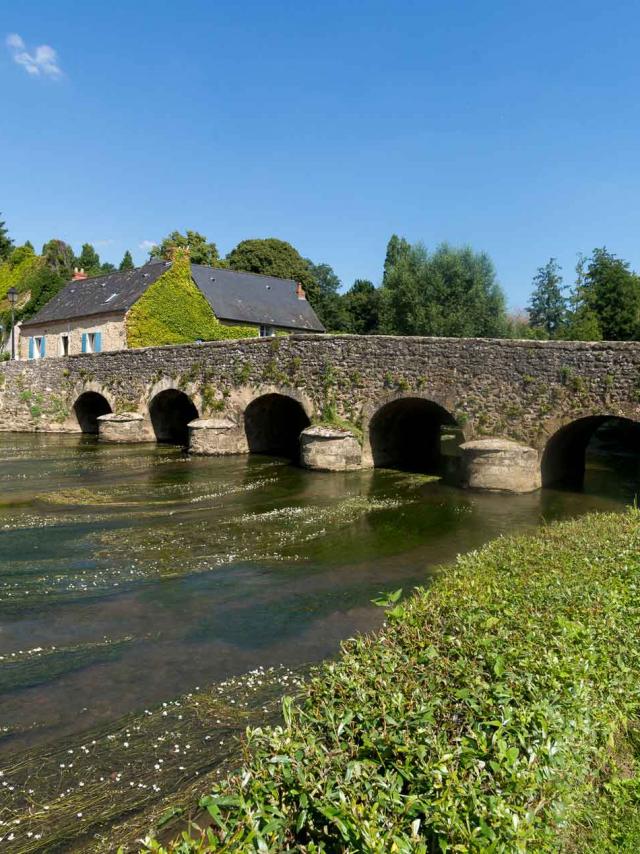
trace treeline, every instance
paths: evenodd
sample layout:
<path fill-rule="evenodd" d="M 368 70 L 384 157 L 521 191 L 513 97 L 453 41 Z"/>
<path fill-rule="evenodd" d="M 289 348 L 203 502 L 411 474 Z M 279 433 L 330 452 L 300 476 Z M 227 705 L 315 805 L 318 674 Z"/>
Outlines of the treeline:
<path fill-rule="evenodd" d="M 590 257 L 580 256 L 573 285 L 565 286 L 559 264 L 552 258 L 533 276 L 531 300 L 524 314 L 509 314 L 493 263 L 485 252 L 442 244 L 432 251 L 394 235 L 389 239 L 380 284 L 359 278 L 345 291 L 332 266 L 303 257 L 289 242 L 273 238 L 243 240 L 223 258 L 214 243 L 196 231 L 188 230 L 183 234 L 175 230 L 150 250 L 150 257 L 171 259 L 174 248 L 188 246 L 192 262 L 288 278 L 300 282 L 322 322 L 329 332 L 466 337 L 496 337 L 585 340 L 630 340 L 640 338 L 640 278 L 627 263 L 604 248 L 594 249 Z M 19 294 L 17 320 L 32 316 L 69 280 L 76 266 L 92 277 L 116 270 L 113 264 L 103 263 L 93 245 L 85 243 L 77 257 L 70 246 L 59 239 L 47 242 L 38 256 L 30 242 L 15 248 L 4 223 L 0 221 L 0 321 L 6 331 L 8 316 L 7 290 L 14 286 Z M 134 268 L 131 253 L 126 251 L 119 266 L 120 271 Z"/>

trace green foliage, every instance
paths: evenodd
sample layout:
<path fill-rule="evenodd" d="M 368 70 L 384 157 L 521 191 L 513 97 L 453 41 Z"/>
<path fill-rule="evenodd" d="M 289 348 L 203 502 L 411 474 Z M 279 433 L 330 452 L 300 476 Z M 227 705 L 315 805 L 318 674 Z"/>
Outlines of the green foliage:
<path fill-rule="evenodd" d="M 75 266 L 83 270 L 89 276 L 98 276 L 101 272 L 101 264 L 99 255 L 93 246 L 86 242 L 82 247 L 80 255 L 76 259 Z"/>
<path fill-rule="evenodd" d="M 469 247 L 455 248 L 442 243 L 431 255 L 420 245 L 404 248 L 394 266 L 390 266 L 380 293 L 381 305 L 381 328 L 386 334 L 468 337 L 503 337 L 507 332 L 507 323 L 503 294 L 496 281 L 493 264 L 485 253 L 474 253 Z"/>
<path fill-rule="evenodd" d="M 586 307 L 595 314 L 604 340 L 632 340 L 638 336 L 640 329 L 640 278 L 629 269 L 629 265 L 603 248 L 594 250 L 588 262 L 583 286 L 580 295 Z"/>
<path fill-rule="evenodd" d="M 362 335 L 376 333 L 379 323 L 379 292 L 369 280 L 357 279 L 349 290 L 343 295 L 342 300 L 347 322 L 346 331 Z"/>
<path fill-rule="evenodd" d="M 7 260 L 0 264 L 0 299 L 5 299 L 7 292 L 11 287 L 15 287 L 19 293 L 23 293 L 28 290 L 27 279 L 28 274 L 39 262 L 39 260 L 33 251 L 25 246 L 15 248 Z"/>
<path fill-rule="evenodd" d="M 204 296 L 192 281 L 188 251 L 178 249 L 172 264 L 147 290 L 128 312 L 126 320 L 128 347 L 141 347 L 186 343 L 198 340 L 208 341 L 258 336 L 258 329 L 251 327 L 221 325 Z"/>
<path fill-rule="evenodd" d="M 166 260 L 173 260 L 175 249 L 188 249 L 192 263 L 213 266 L 222 266 L 215 243 L 207 241 L 205 236 L 196 231 L 187 230 L 185 236 L 176 230 L 163 239 L 159 245 L 153 247 L 150 252 L 150 257 Z"/>
<path fill-rule="evenodd" d="M 554 337 L 566 320 L 567 309 L 566 300 L 563 293 L 561 269 L 557 262 L 554 258 L 550 258 L 545 266 L 539 268 L 533 280 L 534 287 L 528 310 L 531 327 L 544 331 L 548 337 Z"/>
<path fill-rule="evenodd" d="M 119 271 L 129 271 L 134 269 L 134 265 L 133 260 L 131 254 L 128 249 L 125 253 L 119 266 Z"/>
<path fill-rule="evenodd" d="M 4 261 L 8 259 L 13 249 L 13 242 L 9 237 L 5 221 L 0 220 L 0 261 Z"/>
<path fill-rule="evenodd" d="M 351 421 L 339 415 L 334 401 L 327 401 L 323 406 L 319 417 L 315 419 L 313 423 L 318 426 L 330 427 L 352 433 L 357 440 L 362 444 L 363 438 L 363 432 L 361 428 Z"/>
<path fill-rule="evenodd" d="M 42 256 L 46 265 L 55 274 L 60 276 L 66 280 L 70 279 L 73 274 L 75 263 L 75 259 L 73 251 L 70 246 L 63 241 L 58 239 L 54 239 L 44 244 L 42 251 Z"/>
<path fill-rule="evenodd" d="M 574 310 L 569 312 L 566 324 L 562 327 L 558 336 L 565 340 L 588 341 L 601 341 L 603 336 L 597 314 L 585 304 L 581 303 Z"/>
<path fill-rule="evenodd" d="M 391 272 L 411 255 L 412 248 L 406 239 L 401 238 L 394 234 L 388 242 L 384 264 L 383 275 L 383 286 L 388 285 Z"/>
<path fill-rule="evenodd" d="M 226 261 L 231 269 L 245 271 L 284 278 L 292 279 L 302 285 L 313 307 L 320 298 L 319 288 L 309 267 L 309 262 L 303 258 L 293 246 L 287 242 L 274 238 L 252 239 L 241 241 L 227 256 Z"/>
<path fill-rule="evenodd" d="M 322 323 L 329 332 L 335 332 L 348 331 L 348 320 L 343 301 L 338 292 L 341 283 L 331 266 L 327 264 L 321 264 L 317 265 L 307 259 L 305 259 L 314 280 L 314 286 L 311 293 L 307 295 Z"/>
<path fill-rule="evenodd" d="M 243 769 L 215 786 L 200 802 L 213 819 L 213 832 L 199 842 L 178 841 L 172 851 L 303 852 L 396 852 L 400 854 L 550 852 L 595 850 L 580 844 L 585 821 L 600 793 L 618 786 L 609 760 L 612 746 L 638 711 L 638 676 L 640 669 L 640 614 L 636 602 L 640 579 L 640 513 L 631 510 L 625 515 L 597 515 L 549 526 L 534 535 L 500 539 L 443 571 L 429 590 L 419 590 L 403 604 L 390 597 L 387 621 L 377 636 L 360 636 L 345 643 L 339 660 L 325 664 L 319 675 L 309 682 L 299 705 L 283 700 L 283 726 L 250 730 Z M 638 786 L 630 784 L 626 796 L 614 796 L 638 841 Z"/>

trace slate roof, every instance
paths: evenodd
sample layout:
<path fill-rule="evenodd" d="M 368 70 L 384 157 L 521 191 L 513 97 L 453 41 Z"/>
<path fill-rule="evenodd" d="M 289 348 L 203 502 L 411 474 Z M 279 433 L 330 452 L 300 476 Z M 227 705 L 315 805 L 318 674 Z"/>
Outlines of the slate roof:
<path fill-rule="evenodd" d="M 114 312 L 126 312 L 167 268 L 165 261 L 153 261 L 131 271 L 114 272 L 109 274 L 70 282 L 60 291 L 34 316 L 22 324 L 22 328 L 53 321 L 68 320 Z"/>
<path fill-rule="evenodd" d="M 192 279 L 205 297 L 220 320 L 249 324 L 265 324 L 293 330 L 323 332 L 324 328 L 310 304 L 296 295 L 296 284 L 293 280 L 191 264 Z M 23 328 L 53 321 L 68 320 L 111 313 L 125 313 L 159 277 L 170 264 L 160 260 L 154 260 L 129 272 L 115 272 L 102 276 L 70 282 L 33 317 L 23 323 Z"/>
<path fill-rule="evenodd" d="M 325 331 L 309 302 L 296 296 L 296 284 L 294 280 L 192 264 L 192 276 L 196 284 L 208 301 L 217 317 L 221 320 L 245 323 L 271 325 L 296 330 L 319 332 Z"/>

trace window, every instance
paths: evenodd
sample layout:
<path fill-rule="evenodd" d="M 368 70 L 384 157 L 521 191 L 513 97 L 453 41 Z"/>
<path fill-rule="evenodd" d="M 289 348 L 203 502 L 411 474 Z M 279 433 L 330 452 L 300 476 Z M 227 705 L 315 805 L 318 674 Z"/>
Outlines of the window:
<path fill-rule="evenodd" d="M 69 356 L 69 334 L 60 334 L 60 339 L 59 356 Z"/>
<path fill-rule="evenodd" d="M 29 338 L 29 359 L 39 359 L 44 358 L 46 351 L 45 336 L 35 336 Z"/>
<path fill-rule="evenodd" d="M 101 333 L 99 332 L 82 333 L 82 353 L 97 353 L 101 352 Z"/>
<path fill-rule="evenodd" d="M 267 325 L 260 325 L 260 337 L 274 337 L 275 333 L 273 326 Z"/>

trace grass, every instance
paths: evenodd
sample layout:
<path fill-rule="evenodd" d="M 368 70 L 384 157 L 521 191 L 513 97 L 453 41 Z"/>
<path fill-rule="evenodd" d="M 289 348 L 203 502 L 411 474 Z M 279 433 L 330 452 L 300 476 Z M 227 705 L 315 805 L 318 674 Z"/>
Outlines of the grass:
<path fill-rule="evenodd" d="M 451 852 L 520 852 L 637 851 L 640 845 L 637 717 L 640 691 L 640 512 L 632 510 L 623 515 L 596 515 L 547 527 L 533 535 L 497 540 L 446 569 L 428 591 L 420 589 L 387 612 L 387 621 L 380 633 L 347 641 L 338 660 L 325 665 L 318 676 L 308 682 L 299 703 L 283 700 L 284 725 L 248 731 L 243 768 L 215 786 L 201 802 L 213 825 L 199 835 L 195 828 L 167 848 L 149 840 L 147 850 L 182 852 L 390 852 L 424 854 Z"/>

